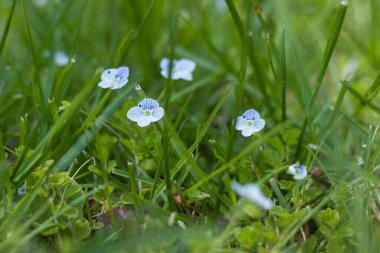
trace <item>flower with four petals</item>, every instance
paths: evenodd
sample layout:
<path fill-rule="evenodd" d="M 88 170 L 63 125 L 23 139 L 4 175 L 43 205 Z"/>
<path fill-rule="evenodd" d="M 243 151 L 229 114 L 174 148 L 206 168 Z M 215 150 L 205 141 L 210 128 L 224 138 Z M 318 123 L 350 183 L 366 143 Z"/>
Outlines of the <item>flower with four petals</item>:
<path fill-rule="evenodd" d="M 288 174 L 294 175 L 293 176 L 295 180 L 300 180 L 304 179 L 307 175 L 307 169 L 305 165 L 300 164 L 296 163 L 297 164 L 290 165 L 288 168 Z"/>
<path fill-rule="evenodd" d="M 129 73 L 129 69 L 130 68 L 122 66 L 124 67 L 106 69 L 102 74 L 101 77 L 101 81 L 98 85 L 99 87 L 104 88 L 117 89 L 122 88 L 128 81 Z"/>
<path fill-rule="evenodd" d="M 139 106 L 132 107 L 127 113 L 127 117 L 132 121 L 137 122 L 137 123 L 140 127 L 144 127 L 148 125 L 153 122 L 155 122 L 161 119 L 164 115 L 164 110 L 163 108 L 159 106 L 159 104 L 156 100 L 149 98 L 145 98 L 137 105 Z"/>
<path fill-rule="evenodd" d="M 259 131 L 265 126 L 265 122 L 264 120 L 260 118 L 260 114 L 256 111 L 253 109 L 248 109 L 243 115 L 238 117 L 236 122 L 235 127 L 237 130 L 242 131 L 242 135 L 245 137 L 249 137 L 250 136 L 254 133 Z"/>

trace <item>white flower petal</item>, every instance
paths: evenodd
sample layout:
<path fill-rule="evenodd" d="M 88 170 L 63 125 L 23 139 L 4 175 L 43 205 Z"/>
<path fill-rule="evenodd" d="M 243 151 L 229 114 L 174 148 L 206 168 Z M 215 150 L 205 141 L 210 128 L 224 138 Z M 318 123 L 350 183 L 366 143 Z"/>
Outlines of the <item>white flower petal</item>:
<path fill-rule="evenodd" d="M 169 76 L 169 72 L 168 69 L 162 69 L 161 71 L 161 75 L 166 78 L 170 77 Z"/>
<path fill-rule="evenodd" d="M 60 51 L 59 51 L 55 53 L 54 57 L 54 61 L 57 66 L 61 66 L 62 67 L 67 65 L 69 61 L 69 57 L 64 53 Z"/>
<path fill-rule="evenodd" d="M 268 210 L 272 208 L 273 208 L 274 204 L 273 201 L 266 197 L 261 191 L 259 187 L 255 184 L 249 183 L 251 184 L 242 185 L 236 182 L 232 182 L 232 187 L 236 193 L 237 194 L 242 197 L 247 199 L 259 206 L 263 208 Z"/>
<path fill-rule="evenodd" d="M 265 121 L 262 119 L 257 119 L 259 120 L 255 120 L 253 123 L 253 126 L 252 127 L 254 132 L 257 132 L 264 128 L 265 124 Z"/>
<path fill-rule="evenodd" d="M 104 88 L 110 88 L 113 84 L 113 82 L 101 81 L 98 85 L 99 87 Z"/>
<path fill-rule="evenodd" d="M 172 71 L 171 76 L 171 80 L 176 80 L 181 79 L 183 74 L 181 73 L 183 72 L 176 71 Z M 169 75 L 170 74 L 167 74 L 167 79 Z"/>
<path fill-rule="evenodd" d="M 301 172 L 295 175 L 294 174 L 294 179 L 298 180 L 302 180 L 307 176 L 307 172 L 306 170 L 302 170 Z"/>
<path fill-rule="evenodd" d="M 159 103 L 155 100 L 150 98 L 145 98 L 137 105 L 144 110 L 149 109 L 151 110 L 155 108 L 159 107 Z"/>
<path fill-rule="evenodd" d="M 260 119 L 260 115 L 257 111 L 253 109 L 251 109 L 247 110 L 243 115 L 243 119 L 244 118 L 248 120 L 255 120 Z"/>
<path fill-rule="evenodd" d="M 247 127 L 247 119 L 246 121 L 243 117 L 239 116 L 236 121 L 235 125 L 235 129 L 240 131 L 246 129 Z"/>
<path fill-rule="evenodd" d="M 244 137 L 248 137 L 252 135 L 254 131 L 253 128 L 254 127 L 248 127 L 242 131 L 242 134 Z"/>
<path fill-rule="evenodd" d="M 108 82 L 114 81 L 115 76 L 116 78 L 117 73 L 117 69 L 111 68 L 110 69 L 106 69 L 102 74 L 101 77 L 102 81 L 110 81 Z"/>
<path fill-rule="evenodd" d="M 192 73 L 190 72 L 183 71 L 179 71 L 173 74 L 173 78 L 172 78 L 173 80 L 180 79 L 180 78 L 185 80 L 188 81 L 192 81 Z"/>
<path fill-rule="evenodd" d="M 160 68 L 167 71 L 169 67 L 170 63 L 170 59 L 166 58 L 162 58 L 162 60 L 160 62 Z"/>
<path fill-rule="evenodd" d="M 131 121 L 138 122 L 143 116 L 143 111 L 140 107 L 136 106 L 134 107 L 132 107 L 127 113 L 127 119 L 128 117 Z"/>
<path fill-rule="evenodd" d="M 152 121 L 151 122 L 151 117 L 149 116 L 144 116 L 140 118 L 137 122 L 137 123 L 140 127 L 144 127 L 149 125 Z"/>
<path fill-rule="evenodd" d="M 128 81 L 128 79 L 125 79 L 127 80 L 116 82 L 112 82 L 112 86 L 109 88 L 114 89 L 119 89 L 126 85 Z"/>
<path fill-rule="evenodd" d="M 156 107 L 158 108 L 154 108 L 151 115 L 152 117 L 152 122 L 155 122 L 161 119 L 164 115 L 164 109 L 161 107 Z"/>
<path fill-rule="evenodd" d="M 187 59 L 181 59 L 176 62 L 175 68 L 180 71 L 187 72 L 193 72 L 195 68 L 196 64 L 191 60 Z"/>

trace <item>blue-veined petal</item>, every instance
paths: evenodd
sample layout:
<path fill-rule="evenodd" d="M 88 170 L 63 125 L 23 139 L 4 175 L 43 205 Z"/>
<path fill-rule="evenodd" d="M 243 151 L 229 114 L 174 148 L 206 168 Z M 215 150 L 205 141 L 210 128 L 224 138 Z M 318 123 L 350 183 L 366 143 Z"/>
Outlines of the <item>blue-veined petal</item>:
<path fill-rule="evenodd" d="M 140 107 L 144 110 L 148 109 L 151 110 L 155 108 L 159 107 L 159 103 L 155 100 L 150 98 L 145 98 L 137 105 Z"/>
<path fill-rule="evenodd" d="M 253 109 L 250 109 L 246 111 L 243 115 L 244 118 L 248 120 L 255 120 L 260 119 L 260 115 L 257 111 Z"/>

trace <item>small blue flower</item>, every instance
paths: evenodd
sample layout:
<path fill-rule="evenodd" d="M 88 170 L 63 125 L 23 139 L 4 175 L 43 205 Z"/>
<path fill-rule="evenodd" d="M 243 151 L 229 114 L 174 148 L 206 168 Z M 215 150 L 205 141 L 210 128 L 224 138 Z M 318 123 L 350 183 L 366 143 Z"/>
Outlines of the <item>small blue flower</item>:
<path fill-rule="evenodd" d="M 61 51 L 57 51 L 54 56 L 54 61 L 57 66 L 63 67 L 67 65 L 69 61 L 69 57 L 63 52 Z"/>
<path fill-rule="evenodd" d="M 21 195 L 25 195 L 26 193 L 26 187 L 25 183 L 20 187 L 18 189 L 18 194 Z"/>
<path fill-rule="evenodd" d="M 150 123 L 155 122 L 161 119 L 164 115 L 164 110 L 163 108 L 159 106 L 159 104 L 156 100 L 149 98 L 145 98 L 137 105 L 139 106 L 132 107 L 127 113 L 127 117 L 132 121 L 137 122 L 137 123 L 140 127 L 144 127 L 149 125 Z"/>
<path fill-rule="evenodd" d="M 191 60 L 187 59 L 181 59 L 179 60 L 173 60 L 172 64 L 171 79 L 174 80 L 183 79 L 188 81 L 192 81 L 192 73 L 197 65 Z M 170 60 L 167 58 L 163 58 L 160 63 L 161 71 L 161 75 L 165 77 L 165 78 L 169 78 L 169 72 Z"/>
<path fill-rule="evenodd" d="M 268 210 L 272 208 L 273 208 L 274 204 L 272 200 L 266 197 L 261 191 L 259 187 L 255 184 L 251 183 L 243 185 L 239 184 L 238 182 L 234 181 L 231 185 L 236 194 L 244 198 L 249 200 L 260 207 Z"/>
<path fill-rule="evenodd" d="M 265 122 L 264 120 L 260 118 L 260 114 L 256 111 L 253 109 L 248 109 L 243 115 L 238 117 L 236 122 L 235 127 L 237 130 L 242 131 L 242 135 L 245 137 L 249 137 L 250 136 L 254 133 L 259 131 L 265 126 Z"/>
<path fill-rule="evenodd" d="M 116 69 L 114 68 L 108 69 L 103 72 L 101 76 L 101 80 L 102 80 L 98 85 L 99 87 L 104 88 L 117 89 L 121 88 L 128 82 L 129 72 L 129 68 L 124 66 Z"/>
<path fill-rule="evenodd" d="M 307 175 L 307 169 L 305 165 L 303 165 L 296 163 L 297 164 L 290 165 L 288 168 L 288 174 L 294 175 L 293 176 L 295 180 L 300 180 L 304 179 Z"/>

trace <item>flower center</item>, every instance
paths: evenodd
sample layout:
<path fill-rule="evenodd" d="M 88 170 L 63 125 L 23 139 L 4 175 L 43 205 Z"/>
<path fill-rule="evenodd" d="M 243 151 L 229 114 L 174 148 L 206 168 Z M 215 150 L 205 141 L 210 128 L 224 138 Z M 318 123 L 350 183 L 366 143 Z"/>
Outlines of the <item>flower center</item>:
<path fill-rule="evenodd" d="M 114 82 L 119 82 L 121 79 L 117 74 L 113 79 Z"/>
<path fill-rule="evenodd" d="M 145 110 L 143 114 L 145 115 L 143 116 L 150 116 L 151 115 L 151 111 L 149 110 Z"/>
<path fill-rule="evenodd" d="M 247 126 L 251 127 L 251 126 L 255 125 L 254 124 L 252 120 L 248 120 L 246 124 L 247 124 Z"/>

